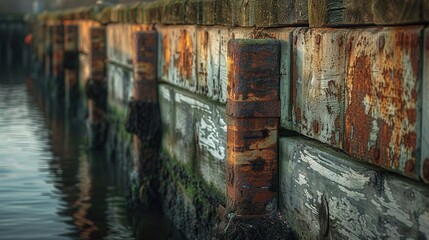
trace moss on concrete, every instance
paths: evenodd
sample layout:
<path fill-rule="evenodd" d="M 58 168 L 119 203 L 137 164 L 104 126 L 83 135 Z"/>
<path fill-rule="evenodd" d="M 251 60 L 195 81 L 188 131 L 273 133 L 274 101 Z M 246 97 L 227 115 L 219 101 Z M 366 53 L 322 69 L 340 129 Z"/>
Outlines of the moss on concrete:
<path fill-rule="evenodd" d="M 176 160 L 168 158 L 166 154 L 162 154 L 160 158 L 162 168 L 160 172 L 160 194 L 162 201 L 162 206 L 166 215 L 173 221 L 177 228 L 182 230 L 188 239 L 210 239 L 213 228 L 216 222 L 216 207 L 221 204 L 224 204 L 224 197 L 214 187 L 207 184 L 194 172 L 190 166 L 183 165 Z"/>

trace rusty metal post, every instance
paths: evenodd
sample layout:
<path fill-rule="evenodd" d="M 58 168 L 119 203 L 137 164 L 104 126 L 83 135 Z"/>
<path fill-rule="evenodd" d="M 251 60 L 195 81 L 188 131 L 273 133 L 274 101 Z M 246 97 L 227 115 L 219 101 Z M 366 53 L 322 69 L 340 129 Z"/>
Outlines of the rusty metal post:
<path fill-rule="evenodd" d="M 136 32 L 134 36 L 134 41 L 133 74 L 134 79 L 133 86 L 133 94 L 129 104 L 130 109 L 126 123 L 126 127 L 127 131 L 137 135 L 139 140 L 141 140 L 149 144 L 156 138 L 156 133 L 159 127 L 160 121 L 157 121 L 159 113 L 157 90 L 157 73 L 158 51 L 158 35 L 156 31 L 146 31 L 142 32 Z"/>
<path fill-rule="evenodd" d="M 45 48 L 46 28 L 46 24 L 43 22 L 37 22 L 36 44 L 36 57 L 37 61 L 36 70 L 39 76 L 42 76 L 45 64 Z"/>
<path fill-rule="evenodd" d="M 227 210 L 238 215 L 263 215 L 276 211 L 278 190 L 278 125 L 280 113 L 279 79 L 280 75 L 279 44 L 276 40 L 230 40 L 228 44 L 228 56 L 227 117 L 227 167 L 226 171 L 227 189 Z"/>
<path fill-rule="evenodd" d="M 134 87 L 133 96 L 137 101 L 152 102 L 157 102 L 157 77 L 158 35 L 156 31 L 149 31 L 145 32 L 139 32 L 135 33 L 135 51 L 136 55 L 134 58 Z"/>
<path fill-rule="evenodd" d="M 79 72 L 78 68 L 79 64 L 79 49 L 78 51 L 79 43 L 79 25 L 67 25 L 65 28 L 65 39 L 64 46 L 65 50 L 64 55 L 65 89 L 66 105 L 67 109 L 72 113 L 76 113 L 76 105 L 78 101 L 79 93 L 79 86 L 78 82 Z"/>
<path fill-rule="evenodd" d="M 133 76 L 134 80 L 133 85 L 133 93 L 129 105 L 129 110 L 125 125 L 126 130 L 134 135 L 133 140 L 134 150 L 134 166 L 138 174 L 139 178 L 133 180 L 138 183 L 139 191 L 132 191 L 140 194 L 132 196 L 133 202 L 138 202 L 143 203 L 143 208 L 148 208 L 153 204 L 156 198 L 158 182 L 157 176 L 159 171 L 159 161 L 154 161 L 158 156 L 158 151 L 161 132 L 161 123 L 158 103 L 157 84 L 158 43 L 158 35 L 156 31 L 145 31 L 134 33 L 133 58 Z"/>
<path fill-rule="evenodd" d="M 99 148 L 103 146 L 105 142 L 106 130 L 107 121 L 106 123 L 107 99 L 107 85 L 105 77 L 106 68 L 105 64 L 106 60 L 106 32 L 105 27 L 92 27 L 90 30 L 90 79 L 88 80 L 86 88 L 88 100 L 89 121 L 91 132 L 91 146 L 94 148 Z"/>
<path fill-rule="evenodd" d="M 52 62 L 53 80 L 52 84 L 54 96 L 55 99 L 63 99 L 64 95 L 64 72 L 63 68 L 64 52 L 64 26 L 61 22 L 53 26 L 52 39 Z"/>
<path fill-rule="evenodd" d="M 45 79 L 50 79 L 52 75 L 52 37 L 53 29 L 54 27 L 50 25 L 47 25 L 45 29 L 44 38 L 45 42 L 44 40 L 44 73 Z"/>

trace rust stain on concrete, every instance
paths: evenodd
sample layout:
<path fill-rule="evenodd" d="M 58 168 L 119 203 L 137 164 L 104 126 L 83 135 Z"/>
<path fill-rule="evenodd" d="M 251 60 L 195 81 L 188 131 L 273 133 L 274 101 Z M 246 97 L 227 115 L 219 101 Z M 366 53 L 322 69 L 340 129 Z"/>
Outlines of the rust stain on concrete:
<path fill-rule="evenodd" d="M 179 71 L 180 75 L 185 77 L 187 79 L 191 79 L 192 75 L 193 67 L 194 56 L 193 55 L 194 50 L 193 41 L 191 36 L 189 32 L 184 29 L 182 29 L 179 36 L 177 48 L 176 50 L 178 54 L 178 58 L 176 62 L 176 66 Z"/>
<path fill-rule="evenodd" d="M 167 34 L 163 36 L 162 41 L 163 58 L 164 60 L 163 72 L 166 76 L 167 75 L 170 67 L 171 51 L 169 37 Z"/>
<path fill-rule="evenodd" d="M 418 88 L 420 80 L 419 74 L 421 57 L 419 52 L 421 44 L 421 28 L 417 27 L 395 28 L 360 30 L 351 33 L 355 39 L 351 44 L 352 46 L 348 56 L 346 120 L 345 145 L 343 150 L 357 157 L 384 167 L 396 170 L 410 176 L 416 176 L 416 152 L 418 148 L 417 135 L 416 131 L 418 122 L 417 117 Z"/>

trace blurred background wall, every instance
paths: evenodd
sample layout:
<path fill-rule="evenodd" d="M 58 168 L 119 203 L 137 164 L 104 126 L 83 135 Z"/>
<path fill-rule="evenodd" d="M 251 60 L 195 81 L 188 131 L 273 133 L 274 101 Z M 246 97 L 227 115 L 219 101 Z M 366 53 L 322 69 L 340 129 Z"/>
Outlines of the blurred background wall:
<path fill-rule="evenodd" d="M 65 8 L 72 8 L 90 5 L 96 4 L 97 0 L 0 0 L 0 14 L 5 13 L 15 13 L 34 12 L 38 12 L 44 10 L 58 9 Z M 123 3 L 138 2 L 138 0 L 103 0 L 104 2 L 117 3 Z"/>

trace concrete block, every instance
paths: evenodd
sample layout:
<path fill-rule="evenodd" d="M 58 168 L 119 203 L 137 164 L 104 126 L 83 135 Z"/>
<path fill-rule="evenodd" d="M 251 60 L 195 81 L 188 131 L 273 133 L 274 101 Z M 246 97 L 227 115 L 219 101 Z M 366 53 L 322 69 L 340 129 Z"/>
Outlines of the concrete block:
<path fill-rule="evenodd" d="M 370 28 L 351 30 L 348 35 L 347 46 L 347 67 L 346 90 L 344 150 L 353 156 L 413 178 L 418 178 L 420 163 L 421 114 L 419 105 L 422 98 L 420 88 L 422 82 L 421 75 L 423 27 L 415 26 L 384 28 Z"/>
<path fill-rule="evenodd" d="M 161 40 L 160 51 L 161 51 L 160 58 L 160 66 L 159 68 L 161 80 L 183 88 L 195 93 L 197 86 L 197 74 L 196 70 L 197 58 L 197 27 L 185 25 L 179 26 L 168 26 L 160 25 L 156 27 Z"/>
<path fill-rule="evenodd" d="M 161 112 L 161 118 L 163 130 L 162 143 L 163 152 L 168 154 L 169 158 L 174 159 L 197 172 L 208 184 L 212 184 L 219 192 L 225 194 L 226 135 L 226 120 L 225 107 L 218 105 L 213 102 L 199 96 L 180 89 L 167 84 L 161 84 L 159 87 L 159 101 Z"/>
<path fill-rule="evenodd" d="M 318 29 L 298 28 L 293 32 L 292 81 L 291 91 L 292 109 L 292 129 L 307 136 L 332 145 L 338 147 L 342 147 L 344 112 L 343 114 L 344 98 L 345 69 L 346 53 L 346 36 L 347 30 L 343 29 Z M 288 116 L 282 117 L 283 122 L 287 127 Z"/>
<path fill-rule="evenodd" d="M 429 189 L 425 186 L 407 180 L 394 174 L 382 171 L 378 168 L 352 161 L 350 157 L 328 148 L 324 145 L 300 138 L 280 138 L 280 203 L 281 211 L 296 234 L 304 239 L 318 239 L 322 238 L 337 239 L 396 239 L 407 238 L 416 239 L 429 237 Z"/>

